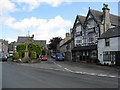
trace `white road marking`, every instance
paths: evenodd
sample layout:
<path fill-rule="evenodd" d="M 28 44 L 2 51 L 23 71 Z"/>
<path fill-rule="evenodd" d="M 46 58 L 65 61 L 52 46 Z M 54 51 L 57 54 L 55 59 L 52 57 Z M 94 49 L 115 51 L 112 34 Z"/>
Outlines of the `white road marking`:
<path fill-rule="evenodd" d="M 115 76 L 109 75 L 109 77 L 117 77 Z M 119 76 L 118 78 L 120 78 Z"/>
<path fill-rule="evenodd" d="M 107 76 L 109 75 L 102 74 L 98 74 L 98 76 Z"/>
<path fill-rule="evenodd" d="M 61 65 L 57 64 L 57 66 L 62 67 Z"/>
<path fill-rule="evenodd" d="M 67 68 L 63 68 L 66 70 L 70 72 L 75 72 Z"/>
<path fill-rule="evenodd" d="M 88 73 L 88 72 L 73 71 L 67 68 L 63 67 L 62 65 L 57 64 L 56 62 L 52 61 L 55 65 L 59 66 L 60 68 L 63 68 L 62 70 L 61 69 L 55 69 L 55 68 L 44 68 L 44 67 L 39 67 L 44 69 L 51 69 L 51 70 L 56 70 L 56 71 L 67 71 L 72 73 L 76 73 L 76 74 L 86 74 L 86 75 L 100 76 L 100 77 L 111 77 L 111 78 L 120 78 L 120 77 L 117 76 L 113 76 L 113 75 L 106 75 L 106 74 Z M 27 65 L 27 64 L 21 64 L 21 65 Z M 36 66 L 30 65 L 30 66 L 35 67 Z M 20 65 L 20 64 L 19 65 Z M 29 65 L 28 66 L 29 66 Z"/>

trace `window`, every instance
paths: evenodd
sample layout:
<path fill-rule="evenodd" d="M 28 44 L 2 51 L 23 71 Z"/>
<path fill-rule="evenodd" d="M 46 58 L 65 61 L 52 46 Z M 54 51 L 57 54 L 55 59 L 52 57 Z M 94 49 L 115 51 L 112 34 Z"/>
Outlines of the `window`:
<path fill-rule="evenodd" d="M 81 30 L 81 25 L 80 25 L 76 27 L 76 32 L 80 32 Z"/>
<path fill-rule="evenodd" d="M 116 52 L 112 51 L 106 51 L 104 52 L 103 53 L 103 61 L 115 61 L 116 59 Z"/>
<path fill-rule="evenodd" d="M 103 61 L 111 61 L 110 57 L 111 58 L 110 56 L 110 52 L 103 52 Z"/>
<path fill-rule="evenodd" d="M 82 43 L 82 40 L 76 40 L 76 43 Z"/>
<path fill-rule="evenodd" d="M 105 46 L 110 46 L 110 39 L 108 38 L 106 39 L 105 40 Z"/>
<path fill-rule="evenodd" d="M 89 39 L 89 43 L 90 42 L 94 41 L 94 38 L 90 37 Z"/>
<path fill-rule="evenodd" d="M 95 37 L 94 33 L 89 33 L 88 35 L 88 39 L 89 41 L 87 42 L 92 43 L 94 41 L 94 37 Z"/>
<path fill-rule="evenodd" d="M 92 28 L 96 26 L 93 24 L 95 24 L 94 20 L 89 20 L 87 24 L 87 27 L 90 28 Z"/>
<path fill-rule="evenodd" d="M 76 32 L 76 36 L 82 36 L 82 31 L 78 32 Z"/>

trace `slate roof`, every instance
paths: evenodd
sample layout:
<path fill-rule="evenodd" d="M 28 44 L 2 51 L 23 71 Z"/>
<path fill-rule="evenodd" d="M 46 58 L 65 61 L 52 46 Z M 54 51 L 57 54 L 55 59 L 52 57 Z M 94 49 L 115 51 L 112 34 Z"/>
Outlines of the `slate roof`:
<path fill-rule="evenodd" d="M 46 40 L 34 40 L 33 37 L 23 36 L 19 36 L 17 42 L 18 43 L 24 43 L 29 39 L 30 42 L 32 43 L 39 44 L 44 47 L 46 46 Z"/>
<path fill-rule="evenodd" d="M 94 17 L 98 22 L 99 23 L 103 22 L 102 21 L 103 16 L 103 12 L 98 11 L 96 10 L 90 9 L 90 11 Z M 119 25 L 120 27 L 120 16 L 115 15 L 111 14 L 110 15 L 110 21 L 112 25 L 117 25 L 118 26 Z"/>
<path fill-rule="evenodd" d="M 46 46 L 46 40 L 34 40 L 33 43 L 38 44 L 44 47 Z"/>
<path fill-rule="evenodd" d="M 99 39 L 102 39 L 115 37 L 120 37 L 120 26 L 118 27 L 112 28 L 107 30 L 106 32 L 101 35 Z"/>
<path fill-rule="evenodd" d="M 85 16 L 77 15 L 78 19 L 80 20 L 81 24 L 85 24 L 84 23 L 86 17 Z"/>
<path fill-rule="evenodd" d="M 31 42 L 33 41 L 33 37 L 29 37 L 25 36 L 27 37 L 23 36 L 19 36 L 17 42 L 18 43 L 25 43 L 28 39 L 32 41 Z"/>

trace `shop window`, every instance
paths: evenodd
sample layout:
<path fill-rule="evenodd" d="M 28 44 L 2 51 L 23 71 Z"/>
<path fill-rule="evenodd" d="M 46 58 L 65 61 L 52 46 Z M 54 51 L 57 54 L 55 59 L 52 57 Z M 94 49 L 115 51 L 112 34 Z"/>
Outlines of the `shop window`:
<path fill-rule="evenodd" d="M 115 56 L 114 52 L 104 52 L 103 55 L 103 61 L 115 61 Z"/>

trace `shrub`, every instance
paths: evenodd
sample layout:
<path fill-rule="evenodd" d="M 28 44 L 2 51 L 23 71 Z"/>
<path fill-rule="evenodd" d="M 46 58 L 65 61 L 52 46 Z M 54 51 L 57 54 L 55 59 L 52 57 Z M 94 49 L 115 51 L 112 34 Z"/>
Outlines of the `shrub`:
<path fill-rule="evenodd" d="M 36 52 L 31 52 L 31 59 L 36 59 L 37 55 Z"/>
<path fill-rule="evenodd" d="M 24 50 L 20 50 L 22 51 L 19 51 L 19 57 L 22 58 L 24 57 Z"/>
<path fill-rule="evenodd" d="M 18 59 L 19 58 L 19 54 L 20 53 L 16 52 L 14 53 L 13 54 L 13 59 Z"/>

